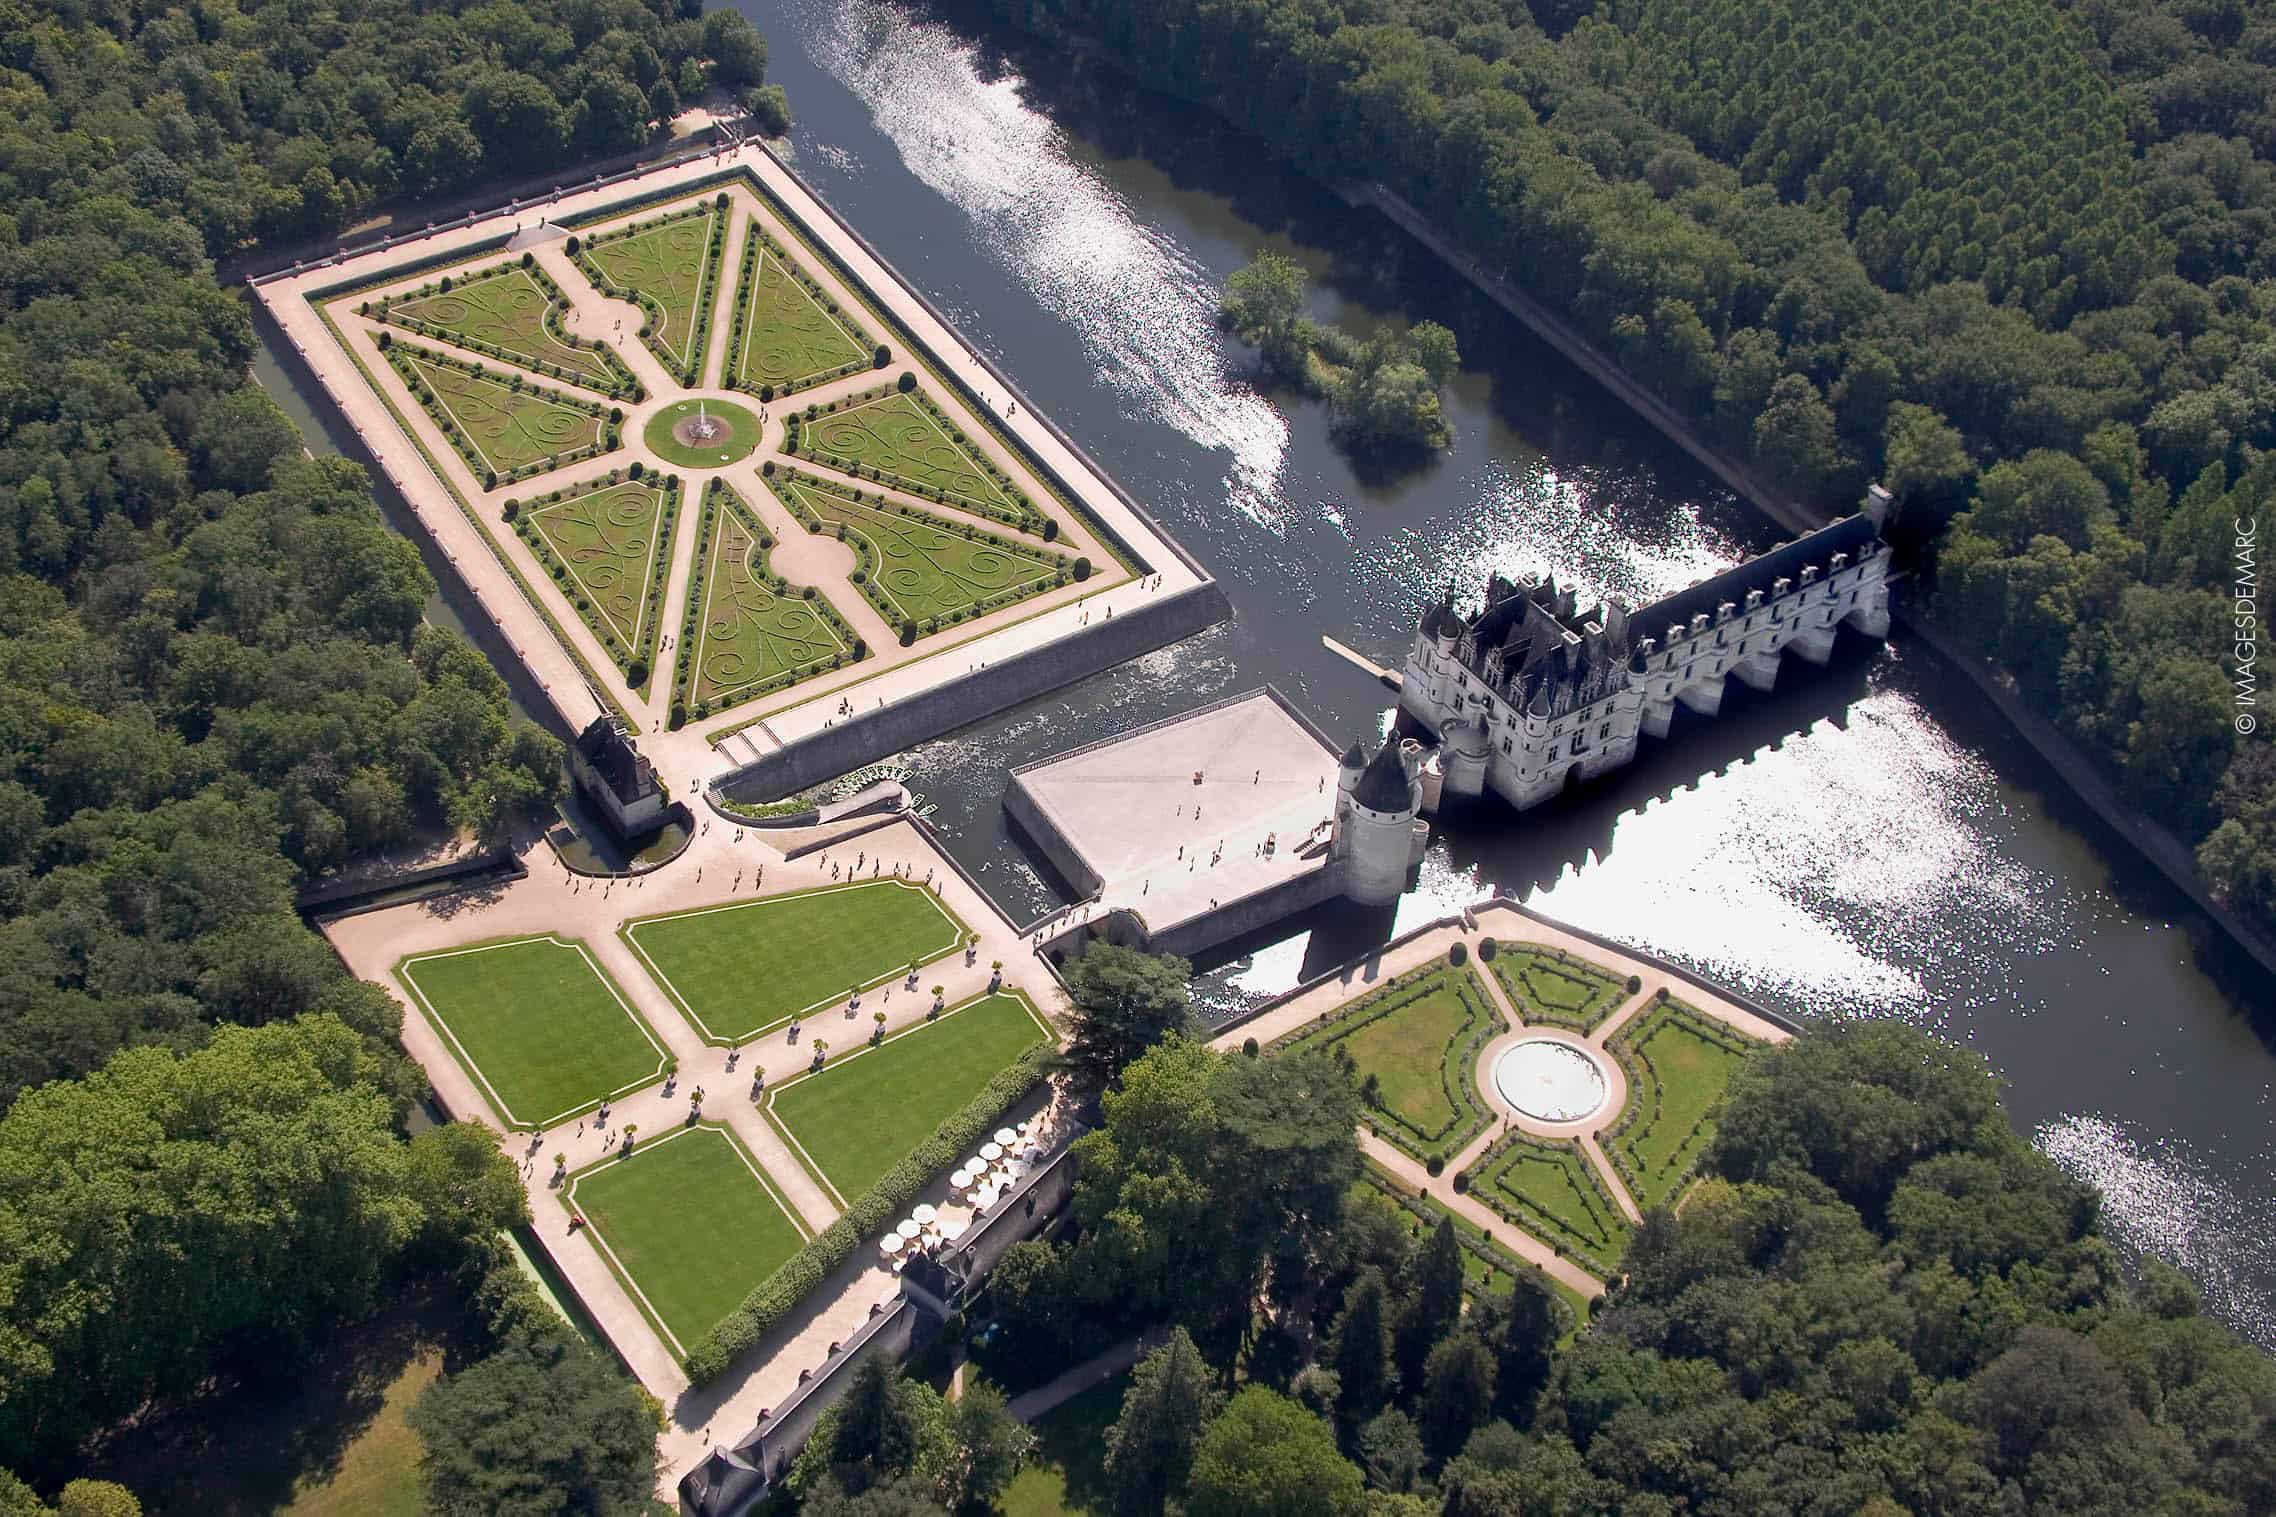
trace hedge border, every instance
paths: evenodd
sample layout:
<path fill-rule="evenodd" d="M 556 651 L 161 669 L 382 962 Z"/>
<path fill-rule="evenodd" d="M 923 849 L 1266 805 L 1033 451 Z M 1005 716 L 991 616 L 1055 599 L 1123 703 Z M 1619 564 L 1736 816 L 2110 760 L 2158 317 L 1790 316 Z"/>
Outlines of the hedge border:
<path fill-rule="evenodd" d="M 1497 980 L 1526 1024 L 1554 1026 L 1588 1037 L 1630 998 L 1624 981 L 1591 962 L 1551 945 L 1519 941 L 1501 944 L 1491 964 Z M 1519 956 L 1543 961 L 1562 974 L 1596 981 L 1605 987 L 1610 997 L 1594 1016 L 1564 1013 L 1560 1008 L 1543 1006 L 1517 983 L 1517 966 L 1509 961 Z"/>
<path fill-rule="evenodd" d="M 698 204 L 580 238 L 577 250 L 569 255 L 600 296 L 636 303 L 647 318 L 639 335 L 642 344 L 682 389 L 703 389 L 708 366 L 710 331 L 720 286 L 731 208 L 710 196 L 698 194 Z M 593 244 L 627 240 L 700 215 L 711 224 L 699 271 L 700 281 L 688 339 L 689 355 L 680 362 L 661 346 L 658 336 L 667 318 L 660 301 L 644 291 L 623 288 L 589 257 Z"/>
<path fill-rule="evenodd" d="M 610 420 L 610 405 L 536 384 L 512 385 L 522 371 L 511 369 L 503 382 L 483 364 L 434 349 L 403 342 L 390 342 L 384 350 L 386 358 L 413 397 L 440 425 L 463 462 L 484 485 L 486 493 L 516 481 L 549 473 L 591 458 L 601 457 L 621 447 L 621 423 Z M 434 394 L 427 382 L 408 366 L 416 359 L 510 388 L 564 408 L 588 413 L 598 420 L 596 440 L 591 444 L 551 454 L 546 459 L 499 470 L 481 455 L 463 420 L 439 399 L 423 399 L 421 390 Z"/>
<path fill-rule="evenodd" d="M 1500 1183 L 1500 1172 L 1521 1148 L 1565 1156 L 1583 1177 L 1597 1203 L 1623 1233 L 1633 1229 L 1575 1139 L 1552 1143 L 1517 1130 L 1494 1143 L 1468 1171 L 1467 1192 L 1513 1225 L 1529 1231 L 1546 1242 L 1560 1255 L 1572 1257 L 1608 1279 L 1617 1273 L 1620 1257 L 1604 1257 L 1604 1246 L 1585 1240 L 1568 1224 Z"/>
<path fill-rule="evenodd" d="M 959 1156 L 999 1125 L 1001 1117 L 1041 1080 L 1059 1050 L 1047 1039 L 998 1072 L 966 1106 L 943 1122 L 934 1133 L 849 1206 L 688 1351 L 683 1364 L 693 1385 L 701 1388 L 720 1377 L 870 1239 L 910 1206 L 938 1175 L 954 1167 Z"/>
<path fill-rule="evenodd" d="M 576 386 L 624 404 L 638 404 L 646 397 L 642 386 L 613 348 L 596 340 L 589 342 L 570 336 L 556 318 L 568 309 L 567 295 L 535 260 L 498 263 L 459 277 L 451 291 L 440 289 L 441 281 L 453 278 L 448 274 L 416 291 L 365 303 L 371 309 L 358 311 L 376 322 L 466 351 L 513 365 L 532 374 Z M 563 369 L 561 365 L 510 351 L 497 345 L 454 332 L 418 317 L 406 316 L 392 308 L 398 303 L 427 299 L 440 294 L 463 292 L 467 287 L 519 272 L 529 277 L 550 301 L 541 314 L 541 325 L 555 342 L 576 351 L 595 353 L 603 369 L 615 375 L 613 383 L 602 384 Z"/>
<path fill-rule="evenodd" d="M 1664 997 L 1618 1031 L 1607 1045 L 1607 1051 L 1621 1062 L 1628 1079 L 1630 1095 L 1617 1119 L 1601 1134 L 1600 1146 L 1641 1210 L 1644 1206 L 1642 1184 L 1626 1151 L 1630 1130 L 1642 1123 L 1646 1135 L 1657 1121 L 1663 1104 L 1661 1078 L 1644 1045 L 1665 1028 L 1674 1026 L 1741 1058 L 1751 1058 L 1765 1047 L 1676 997 Z M 1720 1105 L 1720 1098 L 1680 1140 L 1674 1153 L 1679 1160 L 1689 1151 L 1686 1174 L 1695 1169 L 1705 1144 L 1693 1145 Z M 1665 1201 L 1671 1207 L 1687 1188 L 1680 1174 Z M 1643 1093 L 1649 1083 L 1652 1116 L 1645 1122 Z"/>
<path fill-rule="evenodd" d="M 875 368 L 874 350 L 881 345 L 875 335 L 845 312 L 843 307 L 817 282 L 802 263 L 767 232 L 756 215 L 745 214 L 747 226 L 726 349 L 722 356 L 722 387 L 771 399 L 784 398 Z M 811 298 L 825 305 L 829 314 L 841 317 L 859 333 L 859 345 L 869 350 L 846 364 L 781 384 L 750 379 L 742 373 L 741 351 L 749 321 L 750 296 L 756 281 L 756 262 L 762 250 L 773 252 Z"/>
<path fill-rule="evenodd" d="M 618 469 L 603 479 L 566 487 L 532 499 L 518 501 L 511 526 L 554 580 L 601 646 L 613 656 L 630 687 L 630 666 L 636 659 L 647 662 L 651 684 L 656 672 L 655 652 L 661 640 L 662 610 L 671 575 L 679 516 L 685 496 L 685 483 L 676 475 L 659 473 L 634 480 Z M 620 639 L 596 609 L 588 610 L 578 602 L 584 591 L 574 590 L 567 576 L 575 573 L 534 520 L 530 513 L 631 486 L 651 486 L 669 491 L 657 527 L 658 570 L 644 591 L 649 610 L 638 646 L 619 649 Z"/>
<path fill-rule="evenodd" d="M 683 721 L 671 723 L 675 731 L 686 720 L 706 720 L 713 714 L 711 703 L 693 701 L 695 674 L 693 645 L 705 607 L 714 510 L 740 513 L 763 554 L 760 569 L 777 595 L 796 596 L 818 611 L 844 644 L 845 654 L 782 671 L 741 690 L 717 709 L 724 710 L 792 687 L 808 679 L 862 662 L 872 651 L 847 622 L 826 591 L 816 586 L 810 599 L 769 568 L 776 539 L 741 492 L 721 476 L 709 479 L 698 513 L 694 560 L 690 568 L 680 641 L 675 649 L 671 703 Z"/>
<path fill-rule="evenodd" d="M 1449 1162 L 1494 1121 L 1479 1095 L 1471 1072 L 1483 1047 L 1508 1030 L 1490 996 L 1470 968 L 1437 961 L 1413 969 L 1364 996 L 1323 1014 L 1312 1023 L 1299 1026 L 1273 1040 L 1267 1052 L 1289 1051 L 1316 1039 L 1323 1049 L 1404 1008 L 1431 992 L 1433 982 L 1443 976 L 1455 981 L 1455 995 L 1472 1014 L 1452 1045 L 1440 1052 L 1439 1071 L 1442 1089 L 1455 1116 L 1437 1134 L 1427 1133 L 1386 1108 L 1362 1106 L 1363 1119 L 1379 1136 L 1426 1164 L 1434 1156 Z"/>
<path fill-rule="evenodd" d="M 1041 537 L 1049 516 L 1035 508 L 1020 484 L 986 457 L 958 423 L 944 411 L 920 382 L 903 391 L 897 382 L 880 384 L 828 402 L 813 403 L 785 415 L 785 436 L 781 450 L 786 457 L 801 457 L 857 479 L 869 478 L 920 499 Z M 904 395 L 920 406 L 955 445 L 969 456 L 983 475 L 999 483 L 1020 510 L 997 506 L 959 494 L 953 501 L 941 487 L 916 482 L 893 471 L 833 454 L 802 451 L 801 436 L 807 425 Z"/>
<path fill-rule="evenodd" d="M 900 515 L 944 533 L 1031 556 L 1055 560 L 1059 567 L 1050 577 L 985 596 L 972 605 L 919 620 L 894 607 L 878 580 L 879 566 L 867 538 L 837 537 L 855 550 L 860 575 L 855 587 L 890 627 L 917 629 L 910 643 L 1070 584 L 1076 560 L 1065 554 L 1009 540 L 980 528 L 881 496 L 873 508 L 857 488 L 848 496 L 847 487 L 788 466 L 764 477 L 769 490 L 802 527 L 818 536 L 836 536 L 818 514 L 790 492 L 793 484 L 842 498 L 848 505 L 886 515 Z"/>

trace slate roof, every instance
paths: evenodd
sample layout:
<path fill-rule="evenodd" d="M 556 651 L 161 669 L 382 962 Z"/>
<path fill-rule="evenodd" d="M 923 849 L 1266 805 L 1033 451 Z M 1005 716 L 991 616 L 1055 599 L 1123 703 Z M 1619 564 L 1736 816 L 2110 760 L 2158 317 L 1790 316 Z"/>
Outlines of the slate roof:
<path fill-rule="evenodd" d="M 1665 640 L 1670 623 L 1688 624 L 1694 615 L 1707 614 L 1711 626 L 1718 604 L 1729 600 L 1743 609 L 1748 590 L 1760 588 L 1767 599 L 1777 578 L 1798 578 L 1801 567 L 1814 562 L 1824 574 L 1834 553 L 1846 552 L 1854 563 L 1867 545 L 1878 541 L 1878 527 L 1863 514 L 1847 517 L 1631 613 L 1629 624 L 1633 634 Z"/>
<path fill-rule="evenodd" d="M 1353 795 L 1356 804 L 1376 812 L 1400 812 L 1410 808 L 1414 800 L 1412 786 L 1394 742 L 1387 742 L 1377 753 L 1355 785 Z"/>

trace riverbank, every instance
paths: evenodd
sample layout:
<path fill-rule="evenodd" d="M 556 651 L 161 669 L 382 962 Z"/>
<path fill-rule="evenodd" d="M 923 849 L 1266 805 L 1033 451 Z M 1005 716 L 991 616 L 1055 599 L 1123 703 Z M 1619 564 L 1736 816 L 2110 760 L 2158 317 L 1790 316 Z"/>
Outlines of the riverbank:
<path fill-rule="evenodd" d="M 1282 166 L 1352 204 L 1376 211 L 1493 303 L 1764 516 L 1792 533 L 1813 531 L 1831 518 L 1776 494 L 1746 467 L 1703 439 L 1688 420 L 1632 377 L 1572 326 L 1525 292 L 1489 271 L 1417 208 L 1380 182 L 1331 182 L 1278 153 Z M 2024 704 L 2005 674 L 1990 667 L 1931 622 L 1924 610 L 1899 606 L 1893 612 L 1898 627 L 1954 664 L 2001 714 L 2011 732 L 2048 764 L 2076 798 L 2138 856 L 2202 912 L 2214 929 L 2264 972 L 2276 976 L 2276 936 L 2214 900 L 2194 862 L 2194 849 L 2164 825 L 2124 800 L 2086 750 Z M 1032 30 L 998 7 L 996 17 L 1045 45 L 1079 53 L 1155 93 L 1166 93 L 1152 81 L 1133 79 L 1097 41 L 1058 29 Z M 1210 100 L 1177 94 L 1180 100 L 1239 128 Z"/>

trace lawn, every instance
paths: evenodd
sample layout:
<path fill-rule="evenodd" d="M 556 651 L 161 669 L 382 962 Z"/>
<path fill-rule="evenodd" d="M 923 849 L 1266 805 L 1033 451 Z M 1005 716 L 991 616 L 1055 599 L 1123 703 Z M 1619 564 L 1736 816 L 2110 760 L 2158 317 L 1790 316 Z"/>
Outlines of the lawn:
<path fill-rule="evenodd" d="M 548 277 L 534 268 L 512 265 L 460 279 L 450 290 L 394 301 L 386 306 L 387 321 L 463 344 L 477 344 L 493 350 L 498 356 L 560 371 L 559 376 L 612 394 L 631 387 L 633 379 L 620 358 L 605 346 L 583 346 L 564 336 L 560 322 L 568 303 Z"/>
<path fill-rule="evenodd" d="M 906 505 L 854 499 L 852 490 L 800 473 L 779 470 L 768 483 L 808 529 L 837 534 L 853 545 L 861 560 L 861 591 L 891 624 L 915 623 L 926 632 L 961 616 L 977 615 L 1054 587 L 1072 561 L 1055 552 L 1024 544 Z"/>
<path fill-rule="evenodd" d="M 1563 1027 L 1587 1036 L 1628 998 L 1624 981 L 1576 957 L 1545 948 L 1503 944 L 1491 967 L 1524 1023 Z"/>
<path fill-rule="evenodd" d="M 690 469 L 715 470 L 743 459 L 758 447 L 764 430 L 758 415 L 743 407 L 716 399 L 681 400 L 661 409 L 648 420 L 643 432 L 644 443 L 666 462 Z M 707 441 L 683 441 L 677 433 L 682 424 L 704 417 L 718 424 L 723 429 Z"/>
<path fill-rule="evenodd" d="M 1275 1046 L 1348 1052 L 1356 1078 L 1374 1077 L 1379 1091 L 1366 1113 L 1371 1126 L 1389 1140 L 1427 1159 L 1428 1151 L 1458 1151 L 1487 1126 L 1490 1118 L 1475 1086 L 1475 1061 L 1483 1045 L 1507 1026 L 1470 970 L 1436 963 L 1411 972 L 1335 1011 L 1325 1024 L 1316 1024 Z"/>
<path fill-rule="evenodd" d="M 1653 1007 L 1613 1039 L 1613 1050 L 1628 1071 L 1628 1102 L 1605 1144 L 1640 1210 L 1672 1203 L 1688 1182 L 1696 1162 L 1715 1134 L 1714 1116 L 1733 1070 L 1748 1056 L 1746 1040 L 1682 1002 L 1672 1000 Z"/>
<path fill-rule="evenodd" d="M 398 341 L 388 348 L 389 360 L 418 396 L 422 389 L 434 397 L 428 413 L 439 413 L 456 449 L 479 477 L 505 477 L 525 468 L 553 467 L 601 450 L 608 434 L 605 412 L 599 406 L 499 373 L 477 373 L 474 368 Z"/>
<path fill-rule="evenodd" d="M 571 494 L 562 500 L 525 505 L 519 520 L 529 527 L 525 535 L 583 617 L 621 667 L 652 655 L 661 614 L 662 573 L 668 565 L 678 497 L 677 484 L 661 485 L 652 479 L 624 482 Z"/>
<path fill-rule="evenodd" d="M 571 1176 L 563 1200 L 584 1218 L 606 1261 L 675 1353 L 681 1355 L 803 1245 L 808 1236 L 740 1143 L 723 1126 L 703 1123 L 640 1139 L 627 1156 L 607 1159 Z"/>
<path fill-rule="evenodd" d="M 739 330 L 730 382 L 753 393 L 766 385 L 783 394 L 871 366 L 875 344 L 845 310 L 831 310 L 831 301 L 754 222 L 745 245 L 744 276 L 749 291 L 739 315 Z"/>
<path fill-rule="evenodd" d="M 713 480 L 707 497 L 708 529 L 688 601 L 697 611 L 683 640 L 682 701 L 700 715 L 789 685 L 832 666 L 852 651 L 856 638 L 825 598 L 804 598 L 767 569 L 767 551 L 773 542 L 747 504 L 723 481 Z"/>
<path fill-rule="evenodd" d="M 849 1034 L 838 1056 L 820 1072 L 799 1076 L 771 1089 L 766 1111 L 842 1203 L 863 1193 L 964 1106 L 995 1075 L 1049 1034 L 1030 1004 L 1017 993 L 999 992 L 965 1004 L 934 1021 L 917 1024 L 872 1049 Z M 871 1030 L 866 1018 L 858 1023 L 864 1036 Z"/>
<path fill-rule="evenodd" d="M 965 505 L 990 513 L 1011 512 L 1016 520 L 1031 514 L 968 441 L 914 394 L 888 388 L 833 411 L 801 420 L 801 450 L 823 463 L 840 468 L 854 466 L 879 471 L 920 492 L 936 491 L 950 505 Z"/>
<path fill-rule="evenodd" d="M 636 920 L 619 930 L 709 1043 L 737 1044 L 799 1016 L 834 1005 L 856 987 L 865 989 L 897 977 L 905 965 L 938 959 L 961 944 L 967 930 L 930 889 L 904 881 L 881 878 Z"/>
<path fill-rule="evenodd" d="M 663 1076 L 670 1057 L 581 942 L 547 935 L 408 957 L 397 964 L 397 978 L 510 1127 L 525 1129 L 552 1125 Z"/>
<path fill-rule="evenodd" d="M 1112 1509 L 1105 1467 L 1105 1431 L 1117 1421 L 1132 1378 L 1126 1371 L 1081 1392 L 1036 1421 L 1031 1428 L 1039 1442 L 1033 1457 L 998 1498 L 997 1511 L 1004 1517 L 1106 1517 Z"/>
<path fill-rule="evenodd" d="M 1574 1148 L 1514 1134 L 1497 1144 L 1480 1163 L 1472 1193 L 1515 1225 L 1558 1247 L 1600 1276 L 1618 1269 L 1631 1229 L 1583 1155 Z"/>
<path fill-rule="evenodd" d="M 720 211 L 707 201 L 699 208 L 681 211 L 584 240 L 576 262 L 604 295 L 636 301 L 646 313 L 641 338 L 685 382 L 700 375 L 718 262 L 714 228 L 720 224 Z"/>

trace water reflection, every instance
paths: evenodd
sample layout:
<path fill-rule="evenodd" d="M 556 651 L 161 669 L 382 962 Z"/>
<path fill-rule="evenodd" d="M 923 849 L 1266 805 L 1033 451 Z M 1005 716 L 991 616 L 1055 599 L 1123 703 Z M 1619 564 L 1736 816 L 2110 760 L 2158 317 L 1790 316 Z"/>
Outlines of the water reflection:
<path fill-rule="evenodd" d="M 1450 580 L 1475 587 L 1488 572 L 1550 572 L 1588 594 L 1647 598 L 1710 572 L 1776 537 L 1425 256 L 1193 112 L 1130 89 L 1094 65 L 986 41 L 881 0 L 792 0 L 754 10 L 801 115 L 802 167 L 1222 578 L 1238 610 L 1232 625 L 921 748 L 908 759 L 957 852 L 1016 917 L 1048 905 L 1051 889 L 1006 830 L 999 799 L 1007 767 L 1270 680 L 1337 734 L 1381 731 L 1385 692 L 1318 647 L 1323 632 L 1396 663 L 1418 610 Z M 1980 1047 L 2011 1082 L 2010 1109 L 2051 1154 L 2110 1189 L 2113 1236 L 2183 1260 L 2227 1319 L 2276 1344 L 2263 1303 L 2276 1289 L 2265 1237 L 2272 1187 L 2271 1057 L 2194 963 L 2182 905 L 2157 883 L 2108 877 L 2114 854 L 1955 677 L 1909 651 L 1850 647 L 1823 673 L 1792 665 L 1771 697 L 1731 693 L 1723 717 L 1561 805 L 1521 816 L 1486 807 L 1434 846 L 1404 923 L 1500 888 L 1600 932 L 1678 957 L 1780 1006 L 1835 1016 L 1899 1015 Z M 1457 445 L 1424 474 L 1390 482 L 1363 478 L 1334 448 L 1320 407 L 1259 397 L 1214 333 L 1214 290 L 1262 247 L 1296 252 L 1316 273 L 1322 312 L 1371 321 L 1382 306 L 1453 326 L 1473 364 L 1448 395 Z M 1274 941 L 1236 945 L 1200 984 L 1205 1004 L 1228 1010 L 1275 992 L 1398 926 L 1390 914 L 1323 909 Z"/>
<path fill-rule="evenodd" d="M 1222 482 L 1227 503 L 1261 527 L 1284 532 L 1291 508 L 1277 487 L 1289 430 L 1276 409 L 1234 378 L 1215 334 L 1216 280 L 1189 252 L 1133 215 L 1121 196 L 1090 169 L 1073 161 L 1059 127 L 1024 103 L 1016 76 L 982 77 L 978 52 L 938 23 L 919 20 L 899 5 L 857 3 L 836 9 L 834 23 L 817 37 L 817 57 L 865 103 L 911 173 L 966 215 L 974 238 L 1081 342 L 1099 380 L 1123 397 L 1129 416 L 1158 418 L 1231 460 Z"/>

